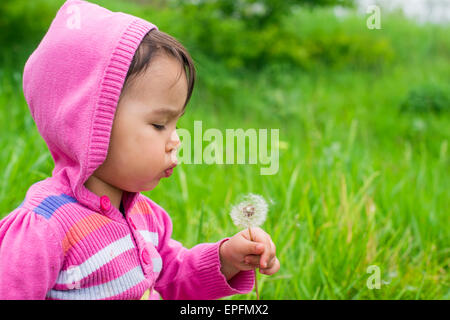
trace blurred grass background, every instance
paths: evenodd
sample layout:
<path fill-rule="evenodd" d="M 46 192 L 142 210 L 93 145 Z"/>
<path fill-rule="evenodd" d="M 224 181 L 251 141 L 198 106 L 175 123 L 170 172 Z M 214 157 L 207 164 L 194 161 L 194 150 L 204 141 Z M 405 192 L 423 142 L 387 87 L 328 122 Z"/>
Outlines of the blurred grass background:
<path fill-rule="evenodd" d="M 296 1 L 261 0 L 259 6 L 253 1 L 140 1 L 98 0 L 92 1 L 111 10 L 129 13 L 148 20 L 181 41 L 195 60 L 198 74 L 197 85 L 187 111 L 177 126 L 192 130 L 194 120 L 203 120 L 203 128 L 280 129 L 280 161 L 278 174 L 268 176 L 260 175 L 260 168 L 267 165 L 180 165 L 171 179 L 163 180 L 156 189 L 144 193 L 168 210 L 174 225 L 174 237 L 189 248 L 200 242 L 213 242 L 238 232 L 227 213 L 240 194 L 251 192 L 260 194 L 273 201 L 264 229 L 273 237 L 281 265 L 280 271 L 272 276 L 259 275 L 260 296 L 264 299 L 449 299 L 449 229 L 450 185 L 449 172 L 450 51 L 449 24 L 420 24 L 403 16 L 400 11 L 382 12 L 382 30 L 369 30 L 366 26 L 367 16 L 350 6 L 343 15 L 336 14 L 334 4 L 349 5 L 350 1 L 319 1 L 319 6 L 295 5 Z M 0 219 L 21 204 L 30 185 L 51 175 L 53 164 L 50 154 L 34 123 L 23 96 L 22 85 L 23 66 L 44 35 L 63 0 L 1 1 L 0 8 L 1 46 L 0 67 Z M 382 284 L 380 289 L 369 289 L 367 268 L 372 265 L 380 267 Z M 253 293 L 224 299 L 255 299 Z M 261 7 L 274 9 L 261 14 Z"/>

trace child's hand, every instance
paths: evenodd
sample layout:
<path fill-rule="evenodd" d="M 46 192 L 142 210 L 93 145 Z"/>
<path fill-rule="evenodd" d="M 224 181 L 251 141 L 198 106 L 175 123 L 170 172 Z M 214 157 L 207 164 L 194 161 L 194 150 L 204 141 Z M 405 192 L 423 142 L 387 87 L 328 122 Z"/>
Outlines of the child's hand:
<path fill-rule="evenodd" d="M 276 256 L 276 248 L 269 235 L 260 228 L 251 228 L 251 230 L 253 241 L 250 241 L 250 238 L 248 229 L 243 230 L 235 235 L 227 241 L 223 242 L 219 249 L 222 272 L 228 280 L 240 271 L 249 270 L 256 268 L 260 268 L 260 273 L 268 275 L 272 275 L 278 271 L 280 267 L 280 263 Z"/>

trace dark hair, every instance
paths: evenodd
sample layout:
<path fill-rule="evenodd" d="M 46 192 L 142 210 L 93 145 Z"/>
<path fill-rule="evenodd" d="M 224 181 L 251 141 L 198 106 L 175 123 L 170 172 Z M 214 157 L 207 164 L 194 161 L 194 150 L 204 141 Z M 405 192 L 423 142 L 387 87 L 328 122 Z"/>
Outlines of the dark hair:
<path fill-rule="evenodd" d="M 162 50 L 167 54 L 176 58 L 181 64 L 186 75 L 188 83 L 188 88 L 187 97 L 183 109 L 186 107 L 191 97 L 194 87 L 196 75 L 196 72 L 193 61 L 189 53 L 181 43 L 173 37 L 166 33 L 153 28 L 144 37 L 134 55 L 124 82 L 123 89 L 124 90 L 127 84 L 131 79 L 134 75 L 134 77 L 145 71 L 150 64 L 153 57 Z"/>

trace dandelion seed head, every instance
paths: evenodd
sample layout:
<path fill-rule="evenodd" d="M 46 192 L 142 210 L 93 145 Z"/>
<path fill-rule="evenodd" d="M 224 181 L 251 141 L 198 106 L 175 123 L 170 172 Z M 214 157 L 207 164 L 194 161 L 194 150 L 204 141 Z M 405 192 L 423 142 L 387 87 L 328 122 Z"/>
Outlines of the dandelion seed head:
<path fill-rule="evenodd" d="M 253 205 L 247 205 L 247 206 L 243 208 L 243 211 L 246 217 L 250 217 L 254 215 L 255 213 L 255 207 L 254 209 Z"/>
<path fill-rule="evenodd" d="M 262 196 L 250 193 L 242 197 L 242 201 L 236 205 L 231 209 L 230 215 L 235 225 L 242 227 L 256 227 L 261 225 L 265 221 L 267 214 L 268 208 L 268 204 Z"/>

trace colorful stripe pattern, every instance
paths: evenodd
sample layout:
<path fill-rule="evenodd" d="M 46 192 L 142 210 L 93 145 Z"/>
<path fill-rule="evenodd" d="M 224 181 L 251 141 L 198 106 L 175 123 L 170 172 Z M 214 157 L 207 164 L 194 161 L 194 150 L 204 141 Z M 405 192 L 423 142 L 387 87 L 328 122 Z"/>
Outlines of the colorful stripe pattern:
<path fill-rule="evenodd" d="M 54 219 L 64 223 L 61 244 L 64 255 L 64 264 L 58 275 L 55 285 L 47 294 L 47 299 L 66 299 L 75 300 L 98 299 L 140 299 L 146 291 L 152 288 L 162 269 L 163 262 L 156 248 L 159 243 L 159 238 L 156 230 L 151 230 L 157 223 L 152 209 L 145 199 L 138 199 L 127 215 L 131 222 L 132 227 L 126 224 L 126 220 L 120 221 L 113 220 L 106 216 L 96 212 L 80 209 L 75 199 L 65 194 L 46 196 L 33 210 L 37 214 L 42 216 L 46 219 Z"/>
<path fill-rule="evenodd" d="M 47 296 L 52 299 L 75 300 L 84 300 L 103 299 L 112 298 L 119 295 L 146 280 L 144 275 L 140 266 L 139 265 L 126 273 L 105 283 L 83 288 L 77 288 L 75 285 L 73 290 L 50 290 Z"/>
<path fill-rule="evenodd" d="M 80 220 L 73 225 L 65 235 L 62 243 L 64 252 L 65 255 L 70 248 L 71 248 L 84 238 L 89 234 L 99 229 L 103 226 L 110 222 L 110 219 L 100 214 L 92 214 Z"/>
<path fill-rule="evenodd" d="M 44 199 L 33 211 L 39 215 L 40 215 L 47 219 L 50 219 L 55 211 L 60 207 L 66 204 L 67 203 L 72 203 L 77 202 L 75 198 L 72 197 L 65 194 L 60 194 L 62 195 L 54 196 L 49 196 Z"/>

